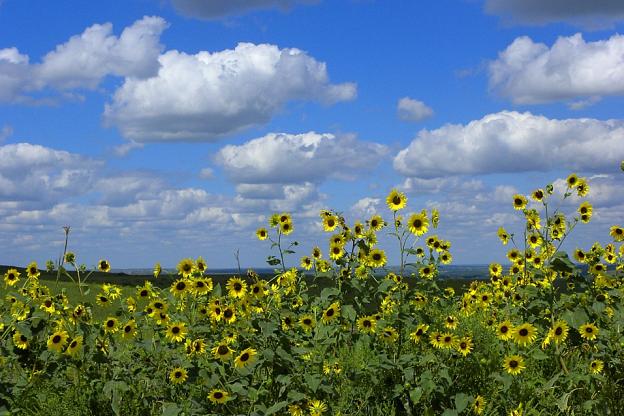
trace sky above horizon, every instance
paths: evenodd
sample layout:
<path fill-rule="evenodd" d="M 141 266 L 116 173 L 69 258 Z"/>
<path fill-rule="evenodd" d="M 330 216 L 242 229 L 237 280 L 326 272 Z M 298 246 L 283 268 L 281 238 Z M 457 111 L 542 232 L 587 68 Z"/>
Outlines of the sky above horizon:
<path fill-rule="evenodd" d="M 384 201 L 392 187 L 407 193 L 407 214 L 437 207 L 442 221 L 435 233 L 451 242 L 454 264 L 482 264 L 504 260 L 506 249 L 495 235 L 499 226 L 521 234 L 522 217 L 512 209 L 511 196 L 553 183 L 558 191 L 571 171 L 588 178 L 594 213 L 591 224 L 579 226 L 566 246 L 587 248 L 595 240 L 607 242 L 609 226 L 624 223 L 624 175 L 619 168 L 624 156 L 624 34 L 624 2 L 569 0 L 444 0 L 428 2 L 357 0 L 135 0 L 112 2 L 0 0 L 0 241 L 0 264 L 25 265 L 57 258 L 63 247 L 65 225 L 71 226 L 69 248 L 90 268 L 103 257 L 115 268 L 150 267 L 156 262 L 172 268 L 181 258 L 202 256 L 211 268 L 234 267 L 236 249 L 243 267 L 264 267 L 271 247 L 254 236 L 272 212 L 292 212 L 295 230 L 291 237 L 301 243 L 287 264 L 294 265 L 317 244 L 326 252 L 328 234 L 323 234 L 318 211 L 329 208 L 343 213 L 350 222 L 379 213 L 387 220 L 393 218 Z M 383 237 L 381 244 L 396 265 L 397 244 Z M 573 198 L 557 205 L 565 213 L 573 213 L 580 200 Z"/>

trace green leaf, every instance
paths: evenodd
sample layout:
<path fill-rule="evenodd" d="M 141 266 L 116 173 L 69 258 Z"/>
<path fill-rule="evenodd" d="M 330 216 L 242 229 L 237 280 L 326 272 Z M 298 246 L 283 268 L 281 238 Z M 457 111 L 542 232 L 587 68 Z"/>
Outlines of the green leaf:
<path fill-rule="evenodd" d="M 266 410 L 265 415 L 266 416 L 268 416 L 274 414 L 278 412 L 287 406 L 288 406 L 289 402 L 287 401 L 282 401 L 273 405 Z"/>
<path fill-rule="evenodd" d="M 319 376 L 315 375 L 305 374 L 304 379 L 307 385 L 313 393 L 316 393 L 321 382 L 321 380 Z"/>
<path fill-rule="evenodd" d="M 458 413 L 461 413 L 468 405 L 471 401 L 473 399 L 469 396 L 463 393 L 459 393 L 454 396 L 454 399 L 455 407 Z"/>
<path fill-rule="evenodd" d="M 182 409 L 175 403 L 166 403 L 163 405 L 162 412 L 162 416 L 178 416 L 180 413 Z"/>
<path fill-rule="evenodd" d="M 330 287 L 326 287 L 328 288 L 324 288 L 321 292 L 320 298 L 321 302 L 325 303 L 326 302 L 332 297 L 336 296 L 340 293 L 338 289 L 336 288 Z"/>
<path fill-rule="evenodd" d="M 423 391 L 421 387 L 416 387 L 415 389 L 411 390 L 409 394 L 411 399 L 412 403 L 417 404 L 421 398 L 423 394 Z"/>
<path fill-rule="evenodd" d="M 357 316 L 356 312 L 353 306 L 351 305 L 346 305 L 342 306 L 342 314 L 345 318 L 346 319 L 351 322 L 355 321 L 355 320 Z"/>

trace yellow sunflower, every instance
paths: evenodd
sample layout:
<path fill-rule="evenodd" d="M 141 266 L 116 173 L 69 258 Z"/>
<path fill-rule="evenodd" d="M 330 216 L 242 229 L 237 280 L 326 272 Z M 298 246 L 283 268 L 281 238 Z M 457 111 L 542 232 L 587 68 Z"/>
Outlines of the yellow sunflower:
<path fill-rule="evenodd" d="M 592 323 L 587 323 L 580 326 L 579 329 L 580 336 L 585 339 L 590 341 L 596 339 L 599 333 L 599 328 L 595 325 Z"/>
<path fill-rule="evenodd" d="M 194 263 L 193 259 L 189 258 L 185 258 L 180 261 L 177 266 L 178 274 L 183 276 L 183 278 L 187 278 L 188 277 L 192 274 L 194 267 Z"/>
<path fill-rule="evenodd" d="M 327 324 L 332 322 L 337 319 L 340 315 L 340 303 L 338 302 L 334 302 L 324 311 L 321 319 L 323 323 Z"/>
<path fill-rule="evenodd" d="M 305 270 L 309 270 L 312 268 L 313 264 L 313 263 L 312 259 L 308 256 L 303 256 L 300 261 L 300 266 Z"/>
<path fill-rule="evenodd" d="M 234 360 L 234 364 L 236 368 L 243 368 L 251 364 L 255 361 L 255 356 L 257 355 L 257 351 L 252 348 L 247 348 L 241 352 Z"/>
<path fill-rule="evenodd" d="M 356 323 L 357 327 L 360 332 L 365 333 L 371 334 L 375 332 L 377 321 L 373 316 L 365 316 L 358 318 Z"/>
<path fill-rule="evenodd" d="M 520 194 L 516 194 L 512 197 L 513 201 L 513 205 L 514 209 L 519 210 L 523 210 L 526 206 L 528 201 L 527 201 L 526 197 Z"/>
<path fill-rule="evenodd" d="M 456 344 L 456 350 L 464 356 L 466 356 L 472 351 L 473 347 L 472 338 L 470 337 L 462 337 Z"/>
<path fill-rule="evenodd" d="M 371 249 L 368 256 L 367 262 L 370 267 L 376 267 L 374 268 L 382 267 L 386 264 L 387 260 L 387 259 L 386 255 L 384 251 L 380 249 Z"/>
<path fill-rule="evenodd" d="M 106 260 L 100 260 L 98 263 L 98 269 L 99 271 L 107 273 L 110 272 L 111 267 L 109 262 Z"/>
<path fill-rule="evenodd" d="M 427 216 L 420 213 L 415 213 L 410 216 L 407 223 L 407 227 L 411 233 L 417 236 L 420 236 L 424 234 L 428 231 L 429 222 Z"/>
<path fill-rule="evenodd" d="M 153 274 L 154 278 L 158 278 L 162 272 L 162 268 L 160 264 L 161 263 L 156 263 L 154 266 L 153 270 Z"/>
<path fill-rule="evenodd" d="M 568 176 L 566 180 L 566 185 L 567 183 L 568 188 L 572 188 L 576 186 L 579 180 L 579 177 L 575 174 L 573 173 Z"/>
<path fill-rule="evenodd" d="M 78 336 L 73 339 L 69 343 L 65 352 L 65 354 L 69 355 L 69 356 L 73 357 L 77 356 L 80 352 L 82 348 L 83 342 L 83 338 L 82 336 Z"/>
<path fill-rule="evenodd" d="M 421 324 L 416 327 L 414 331 L 410 333 L 410 338 L 414 343 L 418 343 L 421 339 L 424 334 L 428 331 L 429 327 L 430 326 L 425 324 Z"/>
<path fill-rule="evenodd" d="M 419 274 L 421 278 L 430 280 L 434 278 L 437 272 L 437 270 L 434 264 L 429 264 L 431 265 L 426 265 L 420 268 L 419 270 Z"/>
<path fill-rule="evenodd" d="M 564 320 L 560 320 L 555 322 L 553 326 L 549 331 L 549 337 L 553 340 L 558 344 L 564 342 L 567 338 L 569 330 L 568 324 Z"/>
<path fill-rule="evenodd" d="M 133 339 L 136 335 L 137 331 L 136 324 L 134 320 L 130 320 L 124 324 L 121 331 L 121 337 L 126 340 Z"/>
<path fill-rule="evenodd" d="M 280 225 L 280 232 L 285 235 L 287 235 L 291 234 L 294 228 L 292 222 L 281 222 Z"/>
<path fill-rule="evenodd" d="M 331 232 L 335 230 L 339 223 L 337 218 L 333 215 L 329 215 L 323 216 L 323 227 L 324 231 L 329 232 Z"/>
<path fill-rule="evenodd" d="M 526 368 L 523 357 L 516 355 L 511 355 L 505 357 L 503 361 L 503 368 L 510 374 L 515 376 L 519 374 Z"/>
<path fill-rule="evenodd" d="M 381 216 L 376 214 L 372 216 L 368 222 L 372 230 L 377 231 L 381 230 L 385 225 L 385 223 L 382 217 Z"/>
<path fill-rule="evenodd" d="M 307 314 L 300 317 L 299 323 L 302 328 L 305 332 L 309 332 L 314 328 L 315 324 L 315 320 L 313 315 Z"/>
<path fill-rule="evenodd" d="M 182 297 L 190 288 L 189 282 L 184 277 L 183 279 L 179 279 L 173 282 L 170 288 L 170 291 L 174 296 L 178 297 Z"/>
<path fill-rule="evenodd" d="M 405 194 L 393 188 L 386 198 L 386 202 L 390 210 L 395 211 L 402 209 L 406 206 L 407 200 Z"/>
<path fill-rule="evenodd" d="M 28 348 L 29 344 L 29 339 L 23 334 L 16 330 L 12 337 L 14 345 L 19 349 L 25 350 Z"/>
<path fill-rule="evenodd" d="M 228 295 L 233 298 L 243 298 L 247 292 L 247 283 L 242 280 L 241 278 L 237 277 L 233 277 L 228 280 L 226 286 L 228 291 Z"/>
<path fill-rule="evenodd" d="M 38 269 L 37 263 L 33 261 L 26 268 L 27 275 L 29 278 L 36 279 L 40 276 L 40 272 Z"/>
<path fill-rule="evenodd" d="M 543 189 L 538 189 L 534 191 L 533 191 L 531 195 L 531 198 L 536 201 L 539 202 L 543 200 L 545 195 L 545 194 Z"/>
<path fill-rule="evenodd" d="M 232 353 L 235 351 L 230 348 L 228 344 L 224 342 L 221 342 L 212 349 L 211 351 L 214 357 L 219 360 L 224 362 L 229 360 L 232 356 Z"/>
<path fill-rule="evenodd" d="M 482 396 L 478 395 L 477 395 L 473 403 L 473 407 L 472 407 L 475 414 L 480 415 L 483 413 L 486 406 L 486 401 Z"/>
<path fill-rule="evenodd" d="M 537 330 L 534 326 L 529 323 L 524 323 L 515 327 L 512 333 L 512 337 L 515 342 L 521 346 L 525 346 L 529 345 L 535 341 L 537 334 Z"/>
<path fill-rule="evenodd" d="M 168 325 L 166 332 L 166 338 L 173 342 L 182 342 L 186 336 L 187 330 L 185 323 L 181 322 L 176 322 Z"/>
<path fill-rule="evenodd" d="M 228 401 L 229 395 L 230 394 L 226 391 L 221 389 L 215 388 L 213 389 L 212 389 L 208 395 L 208 399 L 214 404 L 222 404 Z"/>
<path fill-rule="evenodd" d="M 589 370 L 591 374 L 596 374 L 601 373 L 604 367 L 604 362 L 601 360 L 592 360 L 589 366 Z"/>
<path fill-rule="evenodd" d="M 12 286 L 18 283 L 20 274 L 17 269 L 11 268 L 13 269 L 8 269 L 6 273 L 5 271 L 4 277 L 5 285 L 10 286 Z"/>
<path fill-rule="evenodd" d="M 268 237 L 268 233 L 266 229 L 264 228 L 258 228 L 256 231 L 256 235 L 259 240 L 266 240 Z"/>
<path fill-rule="evenodd" d="M 47 345 L 48 349 L 60 353 L 67 343 L 69 336 L 66 331 L 56 331 L 48 338 Z"/>
<path fill-rule="evenodd" d="M 104 321 L 103 325 L 104 331 L 107 333 L 114 333 L 118 331 L 118 320 L 113 317 L 109 317 Z"/>
<path fill-rule="evenodd" d="M 187 380 L 188 376 L 187 370 L 181 367 L 175 367 L 170 371 L 169 375 L 169 379 L 172 384 L 179 384 L 183 383 Z"/>
<path fill-rule="evenodd" d="M 624 241 L 624 228 L 615 225 L 610 228 L 610 234 L 614 241 L 619 242 Z"/>
<path fill-rule="evenodd" d="M 386 326 L 380 333 L 381 340 L 388 344 L 392 344 L 396 342 L 397 341 L 399 336 L 398 331 L 394 328 L 390 326 Z"/>
<path fill-rule="evenodd" d="M 504 341 L 506 341 L 512 338 L 513 334 L 513 327 L 512 323 L 508 320 L 506 320 L 500 323 L 499 323 L 496 329 L 496 334 L 498 338 Z"/>
<path fill-rule="evenodd" d="M 344 256 L 344 249 L 342 245 L 343 244 L 333 244 L 333 242 L 330 246 L 329 250 L 329 254 L 330 258 L 334 260 L 338 260 Z"/>

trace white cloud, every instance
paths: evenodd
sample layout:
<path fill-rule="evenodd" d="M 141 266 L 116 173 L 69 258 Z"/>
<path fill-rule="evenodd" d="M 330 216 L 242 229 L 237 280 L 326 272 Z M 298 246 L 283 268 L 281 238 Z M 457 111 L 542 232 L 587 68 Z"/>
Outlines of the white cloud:
<path fill-rule="evenodd" d="M 476 179 L 454 177 L 423 178 L 411 177 L 406 178 L 400 188 L 409 193 L 414 194 L 422 194 L 455 193 L 468 193 L 473 194 L 484 188 L 483 181 Z"/>
<path fill-rule="evenodd" d="M 224 16 L 233 15 L 239 15 L 252 10 L 275 8 L 286 9 L 294 6 L 299 3 L 314 3 L 318 0 L 212 0 L 208 1 L 204 0 L 171 0 L 172 4 L 177 11 L 183 15 L 203 19 L 216 19 Z"/>
<path fill-rule="evenodd" d="M 388 151 L 385 146 L 375 143 L 358 141 L 353 135 L 320 134 L 313 132 L 299 134 L 271 133 L 263 137 L 251 140 L 241 145 L 228 145 L 221 149 L 216 156 L 216 162 L 222 165 L 227 175 L 236 183 L 298 183 L 306 181 L 319 182 L 329 178 L 340 179 L 354 179 L 358 172 L 374 167 Z"/>
<path fill-rule="evenodd" d="M 398 101 L 397 106 L 397 113 L 399 118 L 404 121 L 412 122 L 416 122 L 421 121 L 430 117 L 433 115 L 433 110 L 429 107 L 423 102 L 418 100 L 407 97 L 403 97 Z"/>
<path fill-rule="evenodd" d="M 498 59 L 489 64 L 489 78 L 490 86 L 493 90 L 519 104 L 531 104 L 585 97 L 594 101 L 603 96 L 624 94 L 624 36 L 616 34 L 607 40 L 586 42 L 580 33 L 567 37 L 560 37 L 550 48 L 542 43 L 537 43 L 525 36 L 517 38 L 503 51 L 499 53 Z"/>
<path fill-rule="evenodd" d="M 352 206 L 350 210 L 356 217 L 361 218 L 366 218 L 376 214 L 380 213 L 381 205 L 381 199 L 379 198 L 366 197 L 360 199 L 355 203 Z"/>
<path fill-rule="evenodd" d="M 209 180 L 214 178 L 214 170 L 211 168 L 208 167 L 201 169 L 199 176 L 202 179 Z"/>
<path fill-rule="evenodd" d="M 135 142 L 134 141 L 130 141 L 117 146 L 116 145 L 113 149 L 113 153 L 119 157 L 123 157 L 129 154 L 132 150 L 139 149 L 144 147 L 144 144 Z"/>
<path fill-rule="evenodd" d="M 619 120 L 573 119 L 551 119 L 533 114 L 503 111 L 485 116 L 466 125 L 449 124 L 434 130 L 421 130 L 407 148 L 400 151 L 394 159 L 394 168 L 407 177 L 431 178 L 458 174 L 483 174 L 499 172 L 543 171 L 554 169 L 566 169 L 594 171 L 614 168 L 624 157 L 624 121 Z"/>
<path fill-rule="evenodd" d="M 299 49 L 279 49 L 276 45 L 240 43 L 236 48 L 213 53 L 202 51 L 194 55 L 172 50 L 160 56 L 159 60 L 161 65 L 158 76 L 147 79 L 126 78 L 124 84 L 116 91 L 112 102 L 106 105 L 104 117 L 108 124 L 117 126 L 125 137 L 141 142 L 171 140 L 215 140 L 222 136 L 269 121 L 289 100 L 315 100 L 330 104 L 355 98 L 357 88 L 353 83 L 330 84 L 325 64 L 316 60 Z"/>
<path fill-rule="evenodd" d="M 527 24 L 544 24 L 552 22 L 566 22 L 590 28 L 601 28 L 610 27 L 614 23 L 624 19 L 624 3 L 619 0 L 486 0 L 485 8 L 488 13 L 504 16 L 515 22 Z"/>
<path fill-rule="evenodd" d="M 105 76 L 112 75 L 122 77 L 149 77 L 156 74 L 159 66 L 158 57 L 163 47 L 159 42 L 160 35 L 167 25 L 163 18 L 146 16 L 124 29 L 119 37 L 112 34 L 112 23 L 92 25 L 81 34 L 74 36 L 45 55 L 41 63 L 31 64 L 28 56 L 20 53 L 15 47 L 0 50 L 0 101 L 31 102 L 39 101 L 28 94 L 49 88 L 64 90 L 79 88 L 95 89 Z M 66 92 L 60 95 L 73 97 L 76 95 Z M 43 99 L 44 104 L 50 100 Z"/>

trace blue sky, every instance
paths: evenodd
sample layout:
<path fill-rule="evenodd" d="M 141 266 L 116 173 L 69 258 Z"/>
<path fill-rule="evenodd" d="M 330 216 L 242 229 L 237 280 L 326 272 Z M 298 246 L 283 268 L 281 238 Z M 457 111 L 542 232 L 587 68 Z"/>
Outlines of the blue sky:
<path fill-rule="evenodd" d="M 107 257 L 115 268 L 148 267 L 157 261 L 171 267 L 184 257 L 203 256 L 212 267 L 232 267 L 237 247 L 244 266 L 261 266 L 270 248 L 252 237 L 272 211 L 291 211 L 295 219 L 295 238 L 302 242 L 296 257 L 307 253 L 314 244 L 326 245 L 318 220 L 319 209 L 335 208 L 352 221 L 378 213 L 391 218 L 383 198 L 394 186 L 408 194 L 410 210 L 438 208 L 442 217 L 439 236 L 451 240 L 456 264 L 503 261 L 505 250 L 495 236 L 499 225 L 518 231 L 521 224 L 509 201 L 515 192 L 527 194 L 574 171 L 589 178 L 596 215 L 569 243 L 569 249 L 607 238 L 609 226 L 622 222 L 624 207 L 619 160 L 624 159 L 624 123 L 621 109 L 624 92 L 624 6 L 619 2 L 510 0 L 411 2 L 257 0 L 253 1 L 141 0 L 122 2 L 32 1 L 0 0 L 0 231 L 3 244 L 0 263 L 22 264 L 55 258 L 62 248 L 62 225 L 71 225 L 70 246 L 87 265 Z M 397 257 L 391 242 L 383 241 L 392 263 Z M 560 205 L 563 212 L 574 213 L 576 200 Z"/>

